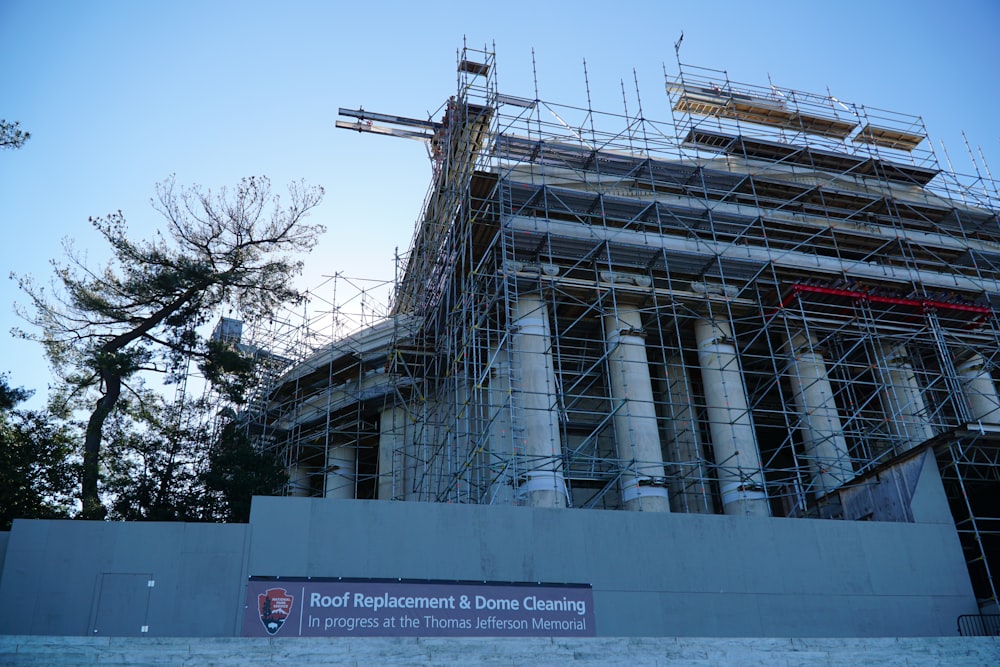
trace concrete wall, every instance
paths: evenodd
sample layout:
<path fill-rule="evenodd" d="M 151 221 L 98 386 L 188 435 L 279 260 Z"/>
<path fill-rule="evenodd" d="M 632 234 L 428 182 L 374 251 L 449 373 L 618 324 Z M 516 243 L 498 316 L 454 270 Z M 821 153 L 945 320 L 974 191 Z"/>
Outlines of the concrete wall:
<path fill-rule="evenodd" d="M 953 520 L 944 488 L 934 456 L 933 450 L 926 445 L 912 450 L 897 460 L 857 478 L 839 491 L 845 518 L 853 520 L 865 517 L 875 521 L 929 523 L 942 523 L 951 524 Z"/>
<path fill-rule="evenodd" d="M 0 632 L 7 634 L 194 636 L 232 636 L 238 633 L 247 576 L 357 577 L 591 583 L 598 636 L 850 637 L 955 635 L 957 615 L 977 611 L 955 531 L 952 524 L 830 521 L 608 511 L 568 510 L 297 498 L 257 498 L 249 525 L 17 521 L 13 526 L 0 582 Z"/>
<path fill-rule="evenodd" d="M 9 530 L 8 531 L 0 532 L 0 571 L 1 573 L 6 554 L 7 547 L 9 542 L 10 534 Z"/>
<path fill-rule="evenodd" d="M 200 636 L 233 636 L 237 631 L 244 583 L 249 526 L 169 523 L 112 523 L 77 521 L 14 521 L 0 584 L 0 631 L 6 634 Z"/>
<path fill-rule="evenodd" d="M 592 583 L 598 636 L 782 636 L 786 637 L 955 635 L 957 615 L 978 612 L 957 538 L 951 523 L 887 523 L 547 509 L 311 499 L 256 498 L 251 518 L 254 532 L 249 561 L 250 575 L 430 578 L 434 579 Z"/>

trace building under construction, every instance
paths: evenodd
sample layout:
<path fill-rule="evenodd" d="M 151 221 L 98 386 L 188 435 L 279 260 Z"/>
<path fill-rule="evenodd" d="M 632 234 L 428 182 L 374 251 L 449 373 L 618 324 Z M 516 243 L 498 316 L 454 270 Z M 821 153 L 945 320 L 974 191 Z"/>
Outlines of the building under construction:
<path fill-rule="evenodd" d="M 458 90 L 439 119 L 423 120 L 342 108 L 338 128 L 424 140 L 433 164 L 433 180 L 408 252 L 402 259 L 387 318 L 314 351 L 264 387 L 267 405 L 253 420 L 264 441 L 288 457 L 291 495 L 473 504 L 914 523 L 914 497 L 923 475 L 936 468 L 980 605 L 995 605 L 1000 564 L 1000 404 L 995 381 L 1000 363 L 1000 197 L 991 179 L 959 177 L 941 168 L 920 119 L 791 89 L 733 83 L 724 72 L 683 65 L 665 79 L 670 118 L 653 121 L 642 108 L 611 114 L 498 92 L 493 53 L 466 49 L 458 57 Z"/>
<path fill-rule="evenodd" d="M 998 633 L 997 573 L 1000 568 L 1000 404 L 996 382 L 1000 360 L 1000 195 L 990 178 L 957 176 L 938 164 L 920 119 L 785 88 L 737 84 L 722 72 L 682 65 L 665 78 L 664 122 L 650 120 L 641 106 L 615 114 L 498 91 L 493 53 L 468 49 L 459 52 L 457 93 L 429 120 L 344 108 L 339 127 L 426 142 L 434 176 L 408 251 L 400 259 L 388 308 L 371 307 L 372 284 L 355 283 L 352 308 L 341 290 L 295 327 L 291 321 L 222 322 L 216 335 L 258 355 L 261 380 L 244 412 L 251 433 L 288 462 L 288 497 L 255 497 L 248 525 L 19 521 L 0 540 L 0 600 L 0 625 L 7 634 L 184 636 L 339 637 L 312 654 L 375 662 L 427 661 L 451 644 L 385 644 L 341 643 L 346 637 L 480 637 L 454 646 L 463 662 L 561 663 L 553 651 L 593 664 L 633 664 L 676 655 L 681 642 L 638 643 L 614 638 L 743 637 L 705 643 L 681 662 L 738 662 L 767 650 L 828 664 L 897 663 L 907 649 L 938 663 L 995 664 L 1000 645 L 988 638 L 880 643 L 870 639 Z M 495 637 L 561 637 L 551 641 L 495 643 Z M 323 338 L 320 323 L 332 313 L 338 336 Z M 784 643 L 754 638 L 861 638 Z M 243 664 L 249 652 L 271 644 L 247 642 L 238 652 Z"/>

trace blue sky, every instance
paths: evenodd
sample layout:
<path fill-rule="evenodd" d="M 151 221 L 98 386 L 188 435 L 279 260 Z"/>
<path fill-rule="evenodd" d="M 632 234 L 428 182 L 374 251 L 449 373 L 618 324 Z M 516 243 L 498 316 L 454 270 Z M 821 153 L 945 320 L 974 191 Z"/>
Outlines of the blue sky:
<path fill-rule="evenodd" d="M 462 43 L 495 48 L 500 92 L 533 98 L 532 48 L 541 99 L 586 106 L 582 61 L 586 59 L 594 108 L 619 111 L 622 103 L 621 79 L 630 85 L 635 69 L 646 116 L 669 120 L 662 72 L 677 73 L 673 44 L 684 31 L 681 59 L 688 64 L 727 70 L 731 80 L 820 92 L 830 91 L 841 100 L 922 116 L 939 154 L 943 140 L 957 172 L 974 171 L 961 135 L 963 129 L 1000 179 L 1000 45 L 1000 3 L 995 0 L 790 2 L 520 2 L 466 3 L 185 1 L 164 2 L 0 0 L 0 118 L 19 121 L 33 136 L 22 150 L 0 152 L 0 262 L 4 269 L 48 280 L 50 259 L 62 256 L 61 238 L 70 238 L 96 262 L 106 255 L 87 219 L 121 209 L 137 235 L 149 234 L 160 222 L 148 203 L 156 183 L 174 173 L 179 183 L 218 187 L 252 174 L 268 174 L 278 192 L 293 179 L 324 186 L 328 194 L 312 219 L 329 227 L 320 245 L 308 258 L 300 287 L 312 288 L 334 273 L 360 278 L 391 279 L 395 248 L 405 251 L 428 184 L 430 167 L 424 147 L 415 142 L 334 130 L 338 107 L 355 107 L 405 116 L 428 117 L 455 91 L 456 50 Z M 10 371 L 12 384 L 38 390 L 35 403 L 42 403 L 50 377 L 40 346 L 10 337 L 17 287 L 5 277 L 0 286 L 0 371 Z M 318 295 L 331 301 L 330 282 Z"/>

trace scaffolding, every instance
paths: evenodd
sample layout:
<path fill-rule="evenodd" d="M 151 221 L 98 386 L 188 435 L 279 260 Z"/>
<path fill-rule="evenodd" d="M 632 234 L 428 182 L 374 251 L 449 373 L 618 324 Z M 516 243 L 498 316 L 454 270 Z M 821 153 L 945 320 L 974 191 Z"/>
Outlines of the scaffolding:
<path fill-rule="evenodd" d="M 1000 197 L 995 182 L 941 169 L 921 119 L 791 89 L 732 83 L 725 72 L 684 65 L 664 80 L 672 118 L 649 120 L 635 91 L 637 109 L 599 113 L 588 106 L 567 106 L 498 92 L 494 53 L 466 47 L 458 55 L 457 90 L 438 121 L 343 110 L 345 128 L 426 141 L 434 174 L 409 250 L 400 257 L 387 316 L 302 356 L 269 384 L 257 421 L 289 461 L 291 494 L 463 503 L 910 521 L 905 510 L 869 510 L 873 478 L 893 472 L 905 488 L 912 471 L 936 456 L 981 602 L 996 603 L 1000 528 L 996 502 L 1000 413 L 995 381 L 1000 360 Z"/>

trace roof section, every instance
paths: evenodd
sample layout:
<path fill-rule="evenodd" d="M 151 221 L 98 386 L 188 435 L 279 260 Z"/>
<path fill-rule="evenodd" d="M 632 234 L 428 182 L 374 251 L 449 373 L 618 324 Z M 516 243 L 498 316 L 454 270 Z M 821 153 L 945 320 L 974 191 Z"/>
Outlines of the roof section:
<path fill-rule="evenodd" d="M 723 153 L 756 159 L 769 160 L 827 170 L 842 172 L 850 172 L 863 175 L 872 174 L 900 183 L 926 185 L 938 174 L 939 170 L 885 160 L 797 145 L 693 128 L 683 140 L 687 144 Z M 891 132 L 902 137 L 905 133 L 885 129 L 886 135 L 879 141 L 890 141 Z"/>
<path fill-rule="evenodd" d="M 725 91 L 719 87 L 695 87 L 671 84 L 670 89 L 680 93 L 674 106 L 675 111 L 708 116 L 727 118 L 793 130 L 802 131 L 821 136 L 843 139 L 849 136 L 857 126 L 857 122 L 843 120 L 832 115 L 824 116 L 805 112 L 788 106 L 784 101 Z"/>
<path fill-rule="evenodd" d="M 869 123 L 865 125 L 853 139 L 855 143 L 870 143 L 882 147 L 906 151 L 912 151 L 923 141 L 924 136 L 920 134 L 877 126 Z"/>

